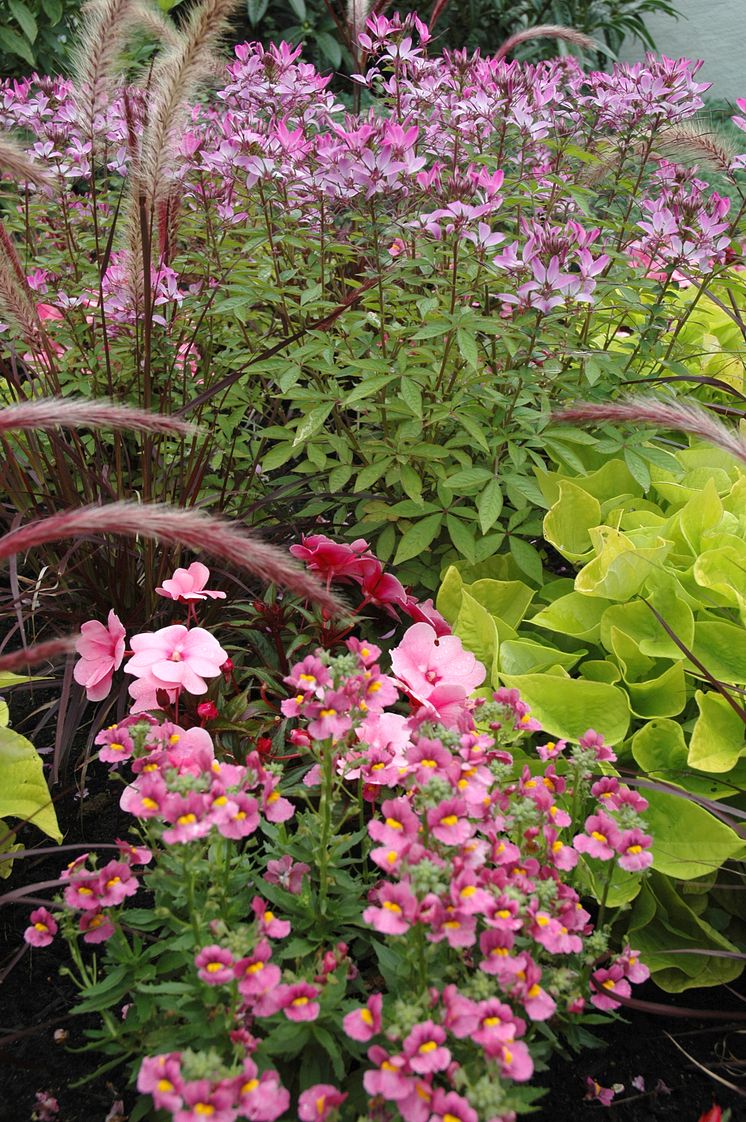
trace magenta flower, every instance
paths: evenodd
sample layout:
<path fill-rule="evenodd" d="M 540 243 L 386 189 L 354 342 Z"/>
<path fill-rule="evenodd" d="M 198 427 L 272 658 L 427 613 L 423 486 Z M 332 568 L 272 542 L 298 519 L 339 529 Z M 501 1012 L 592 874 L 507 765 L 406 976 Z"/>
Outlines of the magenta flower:
<path fill-rule="evenodd" d="M 228 1087 L 219 1085 L 214 1087 L 209 1079 L 198 1079 L 184 1084 L 182 1090 L 183 1108 L 174 1113 L 172 1122 L 205 1122 L 206 1117 L 212 1122 L 235 1122 L 236 1114 L 233 1104 L 233 1091 Z"/>
<path fill-rule="evenodd" d="M 260 933 L 271 938 L 285 938 L 291 931 L 290 921 L 278 919 L 265 902 L 258 895 L 252 899 L 251 905 Z"/>
<path fill-rule="evenodd" d="M 286 854 L 281 858 L 274 860 L 269 860 L 264 878 L 269 884 L 275 884 L 284 888 L 292 894 L 297 895 L 301 894 L 303 878 L 310 870 L 309 866 L 302 862 L 294 862 L 290 855 Z"/>
<path fill-rule="evenodd" d="M 305 981 L 279 987 L 277 996 L 281 1008 L 287 1018 L 293 1021 L 312 1021 L 317 1019 L 320 1011 L 320 1006 L 317 1000 L 319 990 Z"/>
<path fill-rule="evenodd" d="M 620 843 L 621 835 L 615 823 L 606 815 L 602 813 L 587 817 L 585 824 L 585 833 L 576 835 L 573 840 L 573 847 L 578 851 L 601 860 L 609 860 L 614 857 Z"/>
<path fill-rule="evenodd" d="M 135 894 L 139 887 L 139 882 L 127 863 L 119 861 L 111 861 L 99 871 L 98 878 L 97 897 L 100 905 L 109 907 L 121 904 L 126 898 Z"/>
<path fill-rule="evenodd" d="M 349 1095 L 331 1085 L 323 1084 L 317 1084 L 302 1092 L 298 1101 L 298 1119 L 302 1122 L 325 1122 L 330 1112 L 343 1103 Z"/>
<path fill-rule="evenodd" d="M 620 1084 L 614 1084 L 611 1088 L 604 1087 L 589 1075 L 586 1079 L 587 1092 L 584 1097 L 586 1101 L 595 1101 L 606 1107 L 610 1106 L 616 1094 L 624 1091 L 624 1086 Z"/>
<path fill-rule="evenodd" d="M 443 1027 L 429 1020 L 416 1025 L 404 1040 L 402 1048 L 403 1054 L 408 1061 L 410 1068 L 418 1074 L 424 1075 L 446 1070 L 451 1062 L 451 1054 L 448 1048 L 443 1046 L 447 1035 Z"/>
<path fill-rule="evenodd" d="M 455 1092 L 445 1092 L 439 1087 L 434 1094 L 431 1106 L 432 1112 L 430 1116 L 430 1122 L 479 1122 L 477 1112 L 471 1107 L 466 1099 Z"/>
<path fill-rule="evenodd" d="M 276 965 L 270 962 L 271 956 L 271 947 L 266 939 L 261 939 L 254 950 L 253 954 L 237 961 L 233 968 L 234 974 L 238 981 L 239 992 L 247 999 L 257 999 L 279 986 L 281 978 L 281 971 Z"/>
<path fill-rule="evenodd" d="M 429 829 L 433 836 L 442 843 L 448 845 L 461 845 L 473 835 L 474 828 L 466 816 L 467 808 L 465 800 L 458 798 L 451 798 L 428 810 L 426 816 Z"/>
<path fill-rule="evenodd" d="M 112 609 L 108 615 L 107 627 L 95 620 L 88 621 L 81 626 L 81 637 L 75 642 L 76 650 L 80 657 L 74 668 L 73 675 L 76 682 L 85 688 L 88 700 L 99 701 L 106 697 L 110 691 L 114 672 L 121 665 L 125 650 L 125 629 Z"/>
<path fill-rule="evenodd" d="M 346 1015 L 343 1019 L 343 1028 L 346 1035 L 355 1040 L 366 1042 L 381 1031 L 382 1023 L 382 996 L 379 992 L 370 996 L 366 1006 L 357 1009 Z"/>
<path fill-rule="evenodd" d="M 317 573 L 328 581 L 335 579 L 353 579 L 359 583 L 362 579 L 360 559 L 369 549 L 368 543 L 363 539 L 357 539 L 349 545 L 334 542 L 323 534 L 302 537 L 301 544 L 290 547 L 290 554 L 304 562 L 310 571 Z"/>
<path fill-rule="evenodd" d="M 387 934 L 405 934 L 414 921 L 417 911 L 417 900 L 405 883 L 393 884 L 386 883 L 376 892 L 380 907 L 370 906 L 363 911 L 363 920 L 377 931 Z"/>
<path fill-rule="evenodd" d="M 115 933 L 115 926 L 105 912 L 101 910 L 85 912 L 79 919 L 79 928 L 83 935 L 84 942 L 91 944 L 97 944 L 107 940 Z"/>
<path fill-rule="evenodd" d="M 181 1053 L 173 1053 L 144 1057 L 137 1077 L 137 1090 L 144 1094 L 151 1094 L 156 1109 L 165 1109 L 173 1112 L 182 1105 L 181 1089 L 183 1085 L 181 1074 Z"/>
<path fill-rule="evenodd" d="M 152 633 L 143 633 L 132 637 L 131 645 L 134 652 L 124 669 L 142 681 L 147 688 L 170 690 L 181 688 L 192 694 L 203 694 L 207 689 L 206 678 L 219 676 L 227 654 L 210 633 L 199 627 L 188 629 L 182 625 L 173 625 Z"/>
<path fill-rule="evenodd" d="M 623 832 L 617 844 L 618 862 L 621 867 L 628 871 L 640 871 L 650 866 L 654 860 L 650 848 L 653 839 L 637 827 Z"/>
<path fill-rule="evenodd" d="M 215 945 L 210 945 L 201 949 L 195 957 L 195 965 L 198 970 L 198 977 L 208 985 L 217 985 L 226 984 L 233 980 L 234 974 L 234 961 L 231 952 L 226 948 Z"/>
<path fill-rule="evenodd" d="M 274 1071 L 265 1071 L 259 1077 L 255 1063 L 248 1057 L 244 1062 L 244 1074 L 237 1080 L 237 1093 L 240 1116 L 253 1122 L 274 1122 L 289 1109 L 290 1102 L 290 1094 L 280 1083 L 278 1074 Z"/>
<path fill-rule="evenodd" d="M 503 1045 L 500 1054 L 496 1057 L 500 1067 L 502 1075 L 510 1078 L 517 1082 L 524 1082 L 530 1079 L 534 1070 L 534 1065 L 527 1047 L 522 1041 L 512 1041 Z"/>
<path fill-rule="evenodd" d="M 183 602 L 201 601 L 208 598 L 215 599 L 223 599 L 227 596 L 223 591 L 209 590 L 205 586 L 210 576 L 210 570 L 203 564 L 199 562 L 193 562 L 188 569 L 176 568 L 172 578 L 164 581 L 163 586 L 156 587 L 155 591 L 160 595 L 171 600 Z"/>
<path fill-rule="evenodd" d="M 37 947 L 43 947 L 50 944 L 58 930 L 58 924 L 49 911 L 43 906 L 31 912 L 30 917 L 30 925 L 24 932 L 24 939 L 27 944 Z"/>
<path fill-rule="evenodd" d="M 631 990 L 629 982 L 625 976 L 624 967 L 621 963 L 616 963 L 608 968 L 600 968 L 593 972 L 591 979 L 593 991 L 591 998 L 592 1004 L 604 1011 L 615 1010 L 621 1003 L 615 1000 L 616 995 L 626 998 L 630 996 Z"/>

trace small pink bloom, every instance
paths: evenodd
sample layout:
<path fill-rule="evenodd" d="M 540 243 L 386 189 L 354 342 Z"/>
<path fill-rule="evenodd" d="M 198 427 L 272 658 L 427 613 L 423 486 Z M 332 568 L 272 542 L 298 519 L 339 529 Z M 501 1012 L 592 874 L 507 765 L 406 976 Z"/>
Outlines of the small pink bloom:
<path fill-rule="evenodd" d="M 381 993 L 371 994 L 366 1006 L 355 1010 L 343 1017 L 343 1029 L 347 1036 L 358 1041 L 367 1041 L 380 1032 L 382 1025 L 382 997 Z"/>
<path fill-rule="evenodd" d="M 291 925 L 289 921 L 278 919 L 265 902 L 259 896 L 255 896 L 252 901 L 251 906 L 261 934 L 274 938 L 284 938 L 291 932 Z"/>
<path fill-rule="evenodd" d="M 164 581 L 163 585 L 154 589 L 158 594 L 174 601 L 188 602 L 208 599 L 224 599 L 227 595 L 221 591 L 210 590 L 205 587 L 210 575 L 210 570 L 204 565 L 199 562 L 193 562 L 188 569 L 176 568 L 172 578 Z"/>
<path fill-rule="evenodd" d="M 287 854 L 281 858 L 267 861 L 267 871 L 263 877 L 268 883 L 278 885 L 295 895 L 300 895 L 302 888 L 302 884 L 305 874 L 309 872 L 310 868 L 307 864 L 300 862 L 294 862 L 291 856 Z"/>
<path fill-rule="evenodd" d="M 274 1071 L 265 1071 L 259 1076 L 255 1065 L 248 1057 L 244 1062 L 244 1074 L 237 1079 L 237 1094 L 239 1109 L 239 1117 L 254 1122 L 274 1122 L 289 1109 L 290 1102 L 290 1094 L 280 1083 L 278 1073 Z"/>
<path fill-rule="evenodd" d="M 180 1053 L 173 1052 L 168 1054 L 146 1057 L 142 1061 L 137 1080 L 137 1090 L 144 1094 L 150 1093 L 153 1098 L 156 1109 L 165 1109 L 173 1112 L 182 1105 L 181 1089 L 183 1085 L 181 1074 L 181 1058 Z"/>
<path fill-rule="evenodd" d="M 573 845 L 576 850 L 602 860 L 609 860 L 615 856 L 621 835 L 614 821 L 605 814 L 601 813 L 587 817 L 585 824 L 585 833 L 576 835 L 573 841 Z"/>
<path fill-rule="evenodd" d="M 106 697 L 110 691 L 114 673 L 122 663 L 125 649 L 125 629 L 113 610 L 109 612 L 107 626 L 95 620 L 88 621 L 82 625 L 80 638 L 76 641 L 76 650 L 80 657 L 74 668 L 73 675 L 76 682 L 85 688 L 88 700 L 99 701 Z"/>
<path fill-rule="evenodd" d="M 86 943 L 97 944 L 107 940 L 115 933 L 115 927 L 105 912 L 99 910 L 94 912 L 88 911 L 81 916 L 79 922 L 79 929 L 83 933 L 83 938 Z"/>
<path fill-rule="evenodd" d="M 372 906 L 365 909 L 363 913 L 363 920 L 377 931 L 387 934 L 405 934 L 414 921 L 417 911 L 417 900 L 405 883 L 393 884 L 386 883 L 376 892 L 380 907 Z"/>
<path fill-rule="evenodd" d="M 631 987 L 624 973 L 624 967 L 617 962 L 610 967 L 597 969 L 591 976 L 593 992 L 591 998 L 592 1004 L 604 1011 L 615 1010 L 621 1003 L 615 1000 L 615 994 L 625 998 L 631 995 Z"/>
<path fill-rule="evenodd" d="M 418 1074 L 423 1075 L 446 1070 L 451 1062 L 451 1054 L 448 1048 L 443 1046 L 446 1039 L 446 1033 L 443 1027 L 429 1020 L 415 1025 L 404 1041 L 402 1047 L 403 1054 L 408 1061 L 410 1068 Z"/>
<path fill-rule="evenodd" d="M 294 1021 L 312 1021 L 317 1019 L 320 1011 L 320 1004 L 315 1000 L 318 996 L 318 990 L 313 986 L 305 982 L 300 982 L 280 987 L 277 996 L 282 1010 L 287 1018 Z"/>
<path fill-rule="evenodd" d="M 461 690 L 464 699 L 469 695 L 485 680 L 486 668 L 469 652 L 465 651 L 459 638 L 452 635 L 438 636 L 434 628 L 425 622 L 414 624 L 407 630 L 400 645 L 391 651 L 391 661 L 394 672 L 404 688 L 417 700 L 423 703 L 433 700 L 437 687 L 453 687 Z"/>
<path fill-rule="evenodd" d="M 231 1087 L 218 1085 L 214 1086 L 209 1079 L 200 1079 L 184 1084 L 182 1090 L 183 1108 L 174 1113 L 172 1122 L 205 1122 L 205 1118 L 212 1122 L 234 1122 L 236 1114 L 233 1104 L 233 1091 Z"/>
<path fill-rule="evenodd" d="M 609 1088 L 604 1087 L 589 1075 L 586 1079 L 587 1092 L 586 1090 L 585 1100 L 598 1102 L 603 1106 L 610 1106 L 616 1094 L 622 1092 L 625 1088 L 620 1084 L 615 1084 Z"/>
<path fill-rule="evenodd" d="M 654 860 L 650 848 L 653 838 L 638 828 L 634 828 L 628 831 L 623 832 L 617 844 L 618 862 L 620 867 L 628 871 L 640 871 L 650 866 Z"/>
<path fill-rule="evenodd" d="M 348 1096 L 331 1085 L 323 1084 L 317 1084 L 302 1092 L 298 1101 L 298 1117 L 301 1122 L 324 1122 L 331 1111 L 342 1104 Z"/>
<path fill-rule="evenodd" d="M 477 1113 L 469 1104 L 467 1100 L 455 1092 L 446 1092 L 439 1088 L 434 1093 L 432 1104 L 432 1112 L 430 1116 L 430 1122 L 479 1122 Z"/>
<path fill-rule="evenodd" d="M 234 961 L 231 952 L 226 948 L 214 944 L 201 949 L 195 957 L 195 965 L 198 970 L 198 977 L 208 985 L 217 985 L 226 984 L 233 980 L 234 974 Z"/>
<path fill-rule="evenodd" d="M 135 894 L 139 887 L 139 882 L 128 864 L 120 861 L 112 861 L 102 868 L 98 875 L 97 897 L 100 905 L 109 907 L 121 904 L 124 899 Z"/>
<path fill-rule="evenodd" d="M 24 932 L 24 939 L 30 946 L 43 947 L 50 944 L 58 930 L 58 924 L 49 911 L 41 906 L 30 914 L 30 925 Z"/>

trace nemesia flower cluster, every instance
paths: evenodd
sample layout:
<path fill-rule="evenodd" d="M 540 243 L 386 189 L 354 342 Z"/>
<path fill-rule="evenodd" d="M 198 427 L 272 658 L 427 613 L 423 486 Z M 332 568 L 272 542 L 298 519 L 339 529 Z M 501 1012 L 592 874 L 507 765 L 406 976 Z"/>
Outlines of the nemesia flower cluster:
<path fill-rule="evenodd" d="M 128 770 L 119 805 L 138 822 L 138 841 L 119 841 L 117 855 L 104 863 L 87 853 L 75 858 L 62 874 L 63 890 L 53 907 L 32 911 L 25 939 L 35 947 L 48 946 L 60 927 L 69 943 L 101 944 L 110 966 L 137 958 L 132 933 L 166 927 L 170 938 L 153 943 L 151 955 L 182 944 L 162 991 L 180 994 L 192 1033 L 200 1032 L 196 1006 L 212 1010 L 209 1040 L 199 1047 L 184 1043 L 142 1057 L 136 1087 L 177 1122 L 201 1119 L 275 1121 L 294 1109 L 302 1120 L 344 1119 L 359 1113 L 360 1096 L 406 1122 L 510 1122 L 529 1105 L 542 1023 L 559 1032 L 589 1010 L 614 1010 L 649 973 L 632 947 L 611 951 L 603 898 L 596 929 L 574 878 L 582 867 L 607 886 L 615 869 L 640 876 L 651 863 L 651 837 L 644 828 L 645 800 L 613 774 L 614 752 L 593 729 L 574 744 L 547 740 L 516 689 L 484 690 L 486 669 L 456 638 L 421 620 L 408 628 L 384 671 L 380 646 L 349 636 L 340 655 L 319 649 L 291 667 L 281 714 L 296 725 L 288 738 L 304 759 L 304 779 L 287 798 L 280 765 L 252 750 L 240 759 L 224 756 L 208 731 L 142 712 L 137 697 L 131 715 L 98 733 L 99 758 L 119 775 Z M 318 571 L 360 582 L 367 551 L 364 541 L 346 548 L 318 538 L 300 547 Z M 168 1023 L 155 1026 L 147 989 L 123 983 L 121 1025 L 130 1053 L 144 1030 L 168 1038 Z M 285 1047 L 328 1046 L 336 1053 L 337 1081 L 302 1084 L 284 1060 Z M 359 825 L 360 900 L 352 896 L 343 869 L 350 814 Z M 206 595 L 207 570 L 179 571 L 163 588 L 184 597 Z M 366 960 L 383 946 L 384 987 L 365 978 Z M 142 888 L 155 895 L 153 909 L 129 910 Z M 326 925 L 316 944 L 306 941 L 314 916 Z M 85 990 L 87 968 L 75 950 Z M 333 938 L 335 926 L 356 938 Z"/>

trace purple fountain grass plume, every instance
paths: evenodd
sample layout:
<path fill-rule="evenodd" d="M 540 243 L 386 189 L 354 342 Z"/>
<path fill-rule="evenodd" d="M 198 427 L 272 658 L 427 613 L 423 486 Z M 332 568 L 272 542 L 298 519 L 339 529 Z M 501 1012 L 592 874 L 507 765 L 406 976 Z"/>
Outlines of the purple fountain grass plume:
<path fill-rule="evenodd" d="M 182 36 L 174 24 L 159 10 L 144 0 L 136 0 L 132 12 L 133 23 L 138 27 L 146 31 L 168 48 L 178 48 L 182 41 Z"/>
<path fill-rule="evenodd" d="M 224 519 L 195 510 L 185 510 L 162 504 L 142 504 L 123 501 L 104 505 L 93 505 L 64 511 L 22 526 L 0 537 L 0 560 L 45 544 L 65 539 L 112 534 L 153 539 L 174 547 L 181 547 L 197 553 L 204 552 L 243 569 L 266 582 L 287 588 L 299 596 L 315 602 L 333 615 L 344 614 L 344 608 L 341 602 L 278 548 L 250 536 Z"/>
<path fill-rule="evenodd" d="M 0 433 L 11 430 L 42 429 L 46 430 L 57 427 L 78 427 L 89 426 L 99 428 L 127 429 L 143 432 L 159 432 L 176 436 L 193 436 L 198 430 L 195 426 L 175 418 L 125 406 L 117 405 L 105 400 L 90 401 L 72 398 L 43 398 L 26 401 L 0 409 Z"/>
<path fill-rule="evenodd" d="M 559 25 L 547 24 L 529 28 L 516 32 L 502 43 L 494 56 L 496 60 L 503 59 L 522 43 L 540 38 L 554 38 L 591 50 L 598 50 L 598 45 L 592 38 L 577 30 Z"/>
<path fill-rule="evenodd" d="M 52 185 L 52 178 L 48 170 L 30 157 L 17 142 L 7 135 L 0 134 L 0 179 L 10 179 L 19 183 L 30 183 L 37 187 L 43 187 Z"/>
<path fill-rule="evenodd" d="M 201 83 L 214 72 L 215 52 L 238 0 L 204 0 L 193 7 L 178 44 L 161 55 L 153 68 L 147 121 L 142 140 L 139 162 L 133 181 L 134 192 L 154 203 L 169 189 L 171 181 L 170 172 L 176 153 L 177 142 L 189 101 Z"/>
<path fill-rule="evenodd" d="M 96 132 L 94 124 L 97 114 L 103 112 L 113 96 L 119 69 L 119 64 L 132 22 L 133 0 L 90 0 L 84 6 L 79 39 L 73 54 L 73 71 L 78 119 L 85 135 L 95 142 Z"/>
<path fill-rule="evenodd" d="M 44 334 L 40 318 L 14 245 L 2 222 L 0 222 L 0 310 L 11 319 L 20 331 L 26 343 L 37 351 Z"/>
<path fill-rule="evenodd" d="M 553 422 L 583 424 L 587 423 L 622 422 L 642 423 L 663 428 L 682 431 L 701 438 L 717 446 L 746 464 L 746 439 L 720 422 L 708 411 L 695 403 L 682 401 L 665 401 L 655 398 L 633 396 L 616 403 L 599 403 L 581 402 L 553 414 Z"/>
<path fill-rule="evenodd" d="M 61 655 L 75 651 L 76 637 L 71 635 L 50 640 L 32 645 L 24 649 L 0 656 L 0 672 L 12 672 L 24 667 L 38 664 L 55 659 Z"/>

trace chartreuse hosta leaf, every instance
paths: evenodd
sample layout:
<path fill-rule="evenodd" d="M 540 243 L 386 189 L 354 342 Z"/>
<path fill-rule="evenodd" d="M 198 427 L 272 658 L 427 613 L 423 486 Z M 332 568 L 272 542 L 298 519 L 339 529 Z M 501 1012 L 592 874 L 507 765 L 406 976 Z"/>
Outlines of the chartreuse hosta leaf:
<path fill-rule="evenodd" d="M 32 744 L 24 737 L 6 727 L 0 727 L 0 818 L 30 819 L 41 830 L 54 840 L 61 843 L 62 837 L 51 798 L 43 773 L 41 759 Z"/>
<path fill-rule="evenodd" d="M 700 713 L 690 736 L 688 762 L 690 767 L 710 772 L 723 773 L 731 770 L 746 750 L 744 735 L 746 727 L 739 716 L 723 697 L 713 691 L 708 693 L 698 690 L 694 695 Z"/>
<path fill-rule="evenodd" d="M 520 675 L 501 674 L 502 683 L 510 688 L 516 688 L 531 708 L 533 716 L 540 721 L 543 729 L 553 737 L 577 740 L 590 728 L 602 731 L 606 742 L 612 745 L 617 744 L 624 739 L 630 722 L 630 712 L 627 694 L 618 687 L 601 682 L 569 678 L 564 672 L 556 673 L 549 672 Z"/>

